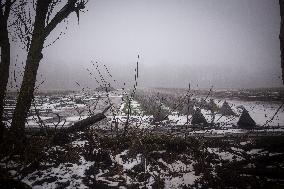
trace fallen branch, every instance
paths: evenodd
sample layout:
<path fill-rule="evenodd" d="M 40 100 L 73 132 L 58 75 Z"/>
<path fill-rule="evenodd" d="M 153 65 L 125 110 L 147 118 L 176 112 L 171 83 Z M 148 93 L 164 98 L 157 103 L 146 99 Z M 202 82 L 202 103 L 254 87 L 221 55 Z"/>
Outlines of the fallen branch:
<path fill-rule="evenodd" d="M 79 121 L 73 124 L 72 126 L 65 128 L 64 127 L 57 131 L 59 132 L 55 134 L 57 135 L 57 134 L 61 135 L 62 133 L 67 134 L 79 131 L 83 131 L 85 130 L 92 125 L 106 118 L 106 117 L 104 114 L 110 109 L 112 105 L 107 106 L 102 112 L 89 117 L 85 119 Z M 26 131 L 26 133 L 32 134 L 36 133 L 37 135 L 46 134 L 44 133 L 43 133 L 37 129 L 34 129 Z M 53 127 L 51 130 L 51 128 L 47 130 L 49 131 L 48 133 L 52 135 L 53 133 L 55 135 Z"/>
<path fill-rule="evenodd" d="M 107 117 L 102 113 L 99 113 L 95 115 L 82 120 L 75 123 L 71 126 L 65 129 L 61 129 L 65 132 L 70 133 L 78 131 L 80 131 L 84 130 L 90 126 L 102 120 Z"/>
<path fill-rule="evenodd" d="M 71 126 L 65 129 L 63 129 L 65 133 L 70 133 L 78 131 L 82 131 L 89 127 L 90 126 L 106 118 L 106 116 L 104 114 L 110 109 L 112 105 L 109 105 L 109 106 L 105 108 L 102 112 L 103 113 L 99 113 L 93 116 L 91 116 L 87 118 L 82 120 L 75 123 Z"/>

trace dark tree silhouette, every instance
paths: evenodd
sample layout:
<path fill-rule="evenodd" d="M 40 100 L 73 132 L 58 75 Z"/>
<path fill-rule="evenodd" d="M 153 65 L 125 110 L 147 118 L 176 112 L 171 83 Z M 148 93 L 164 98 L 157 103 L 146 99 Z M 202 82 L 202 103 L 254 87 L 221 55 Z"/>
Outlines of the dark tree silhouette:
<path fill-rule="evenodd" d="M 61 8 L 49 22 L 50 17 L 52 11 L 55 10 L 54 7 L 60 1 L 48 0 L 37 0 L 35 10 L 35 17 L 33 25 L 33 31 L 31 36 L 25 68 L 23 79 L 13 116 L 11 128 L 12 133 L 20 143 L 25 137 L 24 133 L 25 125 L 25 120 L 29 111 L 33 97 L 35 86 L 37 73 L 40 61 L 43 58 L 42 51 L 44 47 L 44 43 L 46 39 L 56 26 L 69 16 L 72 12 L 76 12 L 79 21 L 79 14 L 80 10 L 84 9 L 87 1 L 81 0 L 68 0 L 66 4 Z"/>
<path fill-rule="evenodd" d="M 6 92 L 6 89 L 8 81 L 9 76 L 10 58 L 10 45 L 8 27 L 8 21 L 12 6 L 15 2 L 15 0 L 11 1 L 12 0 L 7 0 L 3 2 L 0 0 L 0 45 L 1 53 L 0 74 L 0 142 L 2 141 L 4 129 L 3 117 L 2 117 L 4 109 L 4 100 Z"/>

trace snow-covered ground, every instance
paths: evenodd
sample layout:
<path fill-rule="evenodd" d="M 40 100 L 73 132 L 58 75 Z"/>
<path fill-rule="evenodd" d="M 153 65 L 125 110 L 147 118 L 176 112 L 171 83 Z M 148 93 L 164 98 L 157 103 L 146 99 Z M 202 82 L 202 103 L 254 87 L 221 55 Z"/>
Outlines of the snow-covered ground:
<path fill-rule="evenodd" d="M 86 161 L 82 156 L 79 161 L 79 163 L 69 164 L 71 163 L 62 163 L 55 167 L 51 167 L 45 170 L 40 171 L 36 171 L 28 175 L 24 178 L 21 180 L 36 189 L 48 188 L 53 189 L 60 187 L 71 189 L 76 188 L 80 189 L 84 189 L 88 188 L 88 187 L 84 185 L 82 179 L 85 175 L 84 175 L 86 170 L 89 169 L 90 166 L 94 164 L 94 162 Z M 65 187 L 64 184 L 68 184 Z M 72 179 L 69 178 L 74 178 Z"/>
<path fill-rule="evenodd" d="M 230 100 L 226 100 L 228 102 L 232 109 L 236 114 L 236 116 L 223 116 L 217 113 L 215 114 L 214 123 L 220 123 L 221 126 L 228 126 L 237 125 L 237 123 L 241 114 L 239 107 L 243 107 L 248 111 L 250 115 L 255 121 L 258 126 L 262 126 L 262 125 L 266 124 L 266 126 L 277 126 L 284 127 L 284 106 L 280 109 L 273 120 L 269 121 L 274 115 L 281 104 L 277 103 L 273 103 L 253 101 L 248 101 Z M 175 111 L 169 116 L 169 120 L 173 123 L 177 125 L 182 125 L 186 124 L 187 120 L 187 115 L 178 115 Z M 209 110 L 201 109 L 201 113 L 206 117 L 207 122 L 211 122 L 212 118 L 212 114 Z M 221 100 L 216 99 L 215 102 L 220 108 L 225 100 Z M 189 119 L 193 116 L 189 113 Z"/>
<path fill-rule="evenodd" d="M 217 135 L 222 137 L 215 139 L 220 141 L 215 144 L 211 138 L 196 139 L 195 143 L 184 143 L 184 139 L 167 143 L 175 138 L 171 136 L 161 142 L 152 142 L 160 136 L 155 136 L 142 142 L 137 142 L 139 137 L 143 137 L 143 133 L 132 138 L 130 142 L 123 145 L 123 141 L 102 142 L 102 135 L 90 137 L 90 133 L 81 133 L 81 138 L 71 141 L 64 146 L 55 146 L 44 149 L 45 161 L 40 163 L 40 168 L 19 176 L 19 165 L 12 160 L 7 163 L 5 158 L 0 160 L 0 167 L 9 168 L 9 174 L 13 177 L 21 180 L 34 188 L 86 188 L 98 186 L 126 188 L 130 186 L 138 188 L 151 188 L 160 180 L 164 188 L 173 188 L 192 187 L 202 179 L 208 181 L 220 177 L 217 170 L 231 163 L 244 163 L 244 168 L 250 169 L 259 165 L 253 161 L 246 163 L 251 159 L 258 161 L 257 157 L 267 158 L 282 157 L 283 152 L 277 148 L 267 148 L 266 144 L 261 146 L 248 135 L 252 132 L 256 133 L 275 132 L 284 133 L 284 112 L 283 107 L 271 122 L 267 123 L 281 104 L 272 102 L 245 101 L 226 99 L 237 116 L 223 116 L 215 113 L 214 123 L 220 123 L 220 129 L 188 129 L 188 136 L 209 135 L 207 136 Z M 39 111 L 40 120 L 37 115 L 28 115 L 26 126 L 31 127 L 39 127 L 41 119 L 47 127 L 63 126 L 67 127 L 78 121 L 103 110 L 109 104 L 113 105 L 112 109 L 107 112 L 107 119 L 99 123 L 99 127 L 109 131 L 112 126 L 122 130 L 127 122 L 134 128 L 143 129 L 154 128 L 152 115 L 146 115 L 138 101 L 131 100 L 131 113 L 128 118 L 126 104 L 123 100 L 123 95 L 119 93 L 112 93 L 108 95 L 92 94 L 72 94 L 61 97 L 36 97 L 37 105 L 30 111 Z M 265 124 L 269 126 L 280 126 L 280 128 L 250 131 L 233 127 L 237 124 L 241 112 L 239 107 L 243 106 L 260 127 Z M 163 104 L 163 108 L 170 111 L 169 120 L 161 123 L 160 128 L 182 128 L 192 116 L 180 115 L 177 111 L 173 111 Z M 212 120 L 211 111 L 200 109 L 208 122 Z M 224 136 L 228 134 L 241 134 L 243 137 L 227 140 Z M 223 104 L 224 99 L 214 99 L 219 107 Z M 181 147 L 185 144 L 189 147 L 179 151 L 175 148 Z M 212 158 L 206 165 L 202 164 L 208 158 Z M 276 162 L 274 166 L 283 166 Z M 206 180 L 208 174 L 212 177 Z M 8 105 L 9 110 L 14 106 Z M 119 149 L 119 145 L 124 146 Z M 103 164 L 107 161 L 107 166 Z"/>
<path fill-rule="evenodd" d="M 272 102 L 249 101 L 231 100 L 229 100 L 230 106 L 231 104 L 235 112 L 236 110 L 237 112 L 236 108 L 242 106 L 246 108 L 251 116 L 255 121 L 258 125 L 262 126 L 263 125 L 269 120 L 270 120 L 280 106 L 281 105 L 280 103 Z M 282 107 L 275 117 L 271 122 L 267 123 L 267 126 L 284 126 L 284 107 Z"/>
<path fill-rule="evenodd" d="M 127 116 L 128 106 L 121 91 L 119 92 L 115 91 L 107 94 L 97 92 L 93 94 L 76 93 L 62 96 L 36 96 L 35 100 L 36 104 L 31 107 L 31 114 L 27 119 L 26 126 L 32 128 L 42 126 L 41 120 L 45 123 L 44 126 L 49 127 L 67 127 L 80 120 L 84 119 L 101 111 L 110 104 L 112 104 L 112 108 L 107 112 L 108 122 L 105 126 L 105 128 L 115 125 L 116 121 L 119 129 L 124 127 L 125 124 L 128 120 L 128 123 L 136 128 L 149 128 L 153 119 L 153 115 L 145 115 L 145 113 L 138 101 L 132 99 L 130 104 L 131 110 L 129 117 Z M 266 125 L 265 126 L 284 127 L 284 107 L 282 107 L 272 121 L 269 121 L 274 115 L 280 104 L 276 102 L 245 101 L 230 99 L 214 99 L 214 101 L 220 108 L 225 100 L 226 100 L 236 115 L 234 116 L 222 116 L 221 114 L 215 113 L 213 122 L 226 130 L 222 131 L 212 130 L 208 130 L 207 132 L 222 134 L 222 132 L 237 132 L 239 133 L 244 131 L 238 130 L 227 130 L 237 125 L 237 123 L 241 114 L 241 106 L 247 110 L 258 126 Z M 191 120 L 192 115 L 183 115 L 171 109 L 163 104 L 163 108 L 170 112 L 166 125 L 179 126 L 187 124 L 187 119 Z M 201 112 L 209 123 L 212 123 L 213 115 L 209 110 L 202 108 Z M 14 107 L 11 103 L 5 107 L 7 111 L 11 112 Z M 37 118 L 36 111 L 40 115 L 41 121 Z M 11 120 L 7 121 L 8 126 Z M 58 115 L 61 117 L 59 121 Z M 279 131 L 284 130 L 280 128 Z"/>

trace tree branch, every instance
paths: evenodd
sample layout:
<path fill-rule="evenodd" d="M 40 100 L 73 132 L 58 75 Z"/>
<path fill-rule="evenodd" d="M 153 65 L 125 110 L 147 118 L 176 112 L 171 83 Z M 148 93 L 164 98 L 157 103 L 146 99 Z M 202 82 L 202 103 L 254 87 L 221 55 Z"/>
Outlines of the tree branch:
<path fill-rule="evenodd" d="M 46 38 L 56 26 L 60 23 L 66 18 L 71 14 L 69 13 L 75 12 L 77 13 L 77 17 L 79 11 L 85 8 L 86 2 L 84 1 L 77 2 L 77 0 L 68 0 L 67 4 L 59 11 L 45 28 L 44 31 L 44 38 Z"/>
<path fill-rule="evenodd" d="M 6 0 L 5 6 L 7 6 L 5 8 L 4 15 L 3 15 L 5 20 L 9 20 L 8 19 L 10 13 L 11 7 L 15 2 L 17 0 L 10 1 L 12 0 Z"/>

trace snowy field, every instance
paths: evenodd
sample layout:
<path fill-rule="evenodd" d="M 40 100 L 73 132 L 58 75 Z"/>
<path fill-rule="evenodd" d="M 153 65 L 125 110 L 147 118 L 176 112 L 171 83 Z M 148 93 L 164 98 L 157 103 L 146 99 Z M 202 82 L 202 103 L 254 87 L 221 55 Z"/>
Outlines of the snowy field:
<path fill-rule="evenodd" d="M 107 93 L 103 92 L 85 93 L 75 93 L 60 95 L 44 95 L 36 96 L 26 123 L 27 128 L 49 127 L 54 128 L 69 127 L 75 122 L 79 121 L 104 110 L 104 108 L 111 104 L 112 105 L 111 109 L 107 113 L 107 121 L 100 126 L 108 129 L 113 126 L 122 129 L 126 122 L 136 128 L 150 128 L 153 123 L 153 116 L 145 111 L 145 105 L 143 106 L 135 99 L 131 100 L 130 107 L 131 111 L 128 112 L 129 105 L 124 98 L 125 91 L 115 91 Z M 235 114 L 234 116 L 225 116 L 217 112 L 215 112 L 213 116 L 212 112 L 205 108 L 201 108 L 201 112 L 209 124 L 213 122 L 213 123 L 223 130 L 210 129 L 205 131 L 208 133 L 218 133 L 230 132 L 244 133 L 241 129 L 236 128 L 239 119 L 243 108 L 247 110 L 249 114 L 256 123 L 257 127 L 265 126 L 268 127 L 274 127 L 279 131 L 283 131 L 284 125 L 284 108 L 282 107 L 274 117 L 274 115 L 281 104 L 280 102 L 256 101 L 248 101 L 225 98 L 227 99 L 213 98 L 206 99 L 209 103 L 209 99 L 213 99 L 219 109 L 226 100 Z M 162 103 L 162 108 L 168 110 L 167 119 L 159 123 L 162 127 L 167 128 L 171 126 L 179 127 L 177 126 L 191 125 L 187 121 L 192 118 L 192 114 L 185 115 L 163 104 Z M 5 110 L 8 118 L 7 123 L 9 125 L 15 103 L 10 99 L 6 105 Z M 202 97 L 194 97 L 199 101 Z M 195 104 L 194 109 L 199 108 Z"/>
<path fill-rule="evenodd" d="M 236 100 L 228 98 L 224 99 L 214 98 L 218 110 L 226 100 L 235 115 L 226 116 L 217 111 L 213 113 L 201 105 L 197 103 L 193 106 L 194 110 L 200 108 L 202 114 L 208 123 L 214 122 L 213 126 L 202 127 L 191 124 L 192 113 L 186 115 L 176 109 L 172 108 L 162 101 L 156 98 L 146 104 L 135 98 L 127 101 L 127 94 L 121 91 L 115 91 L 108 93 L 101 92 L 89 93 L 77 93 L 35 96 L 35 103 L 31 108 L 26 124 L 28 130 L 41 127 L 54 128 L 68 127 L 77 122 L 102 111 L 111 104 L 111 108 L 106 114 L 106 119 L 92 126 L 90 130 L 74 133 L 67 137 L 65 143 L 47 145 L 40 139 L 36 139 L 36 149 L 41 149 L 38 163 L 32 162 L 23 165 L 17 158 L 11 159 L 4 157 L 0 160 L 0 166 L 8 171 L 11 177 L 18 179 L 35 188 L 164 188 L 168 189 L 183 188 L 246 188 L 253 186 L 260 188 L 272 184 L 279 186 L 284 186 L 283 170 L 284 161 L 283 137 L 284 129 L 284 112 L 282 107 L 272 121 L 268 122 L 274 115 L 281 104 L 277 102 Z M 256 128 L 252 130 L 238 128 L 237 124 L 243 109 L 247 110 L 252 119 L 256 122 Z M 10 98 L 5 107 L 8 126 L 10 121 L 14 104 Z M 156 113 L 155 108 L 162 112 L 165 119 L 155 122 Z M 124 136 L 122 132 L 127 124 L 130 134 Z M 196 97 L 197 102 L 201 102 L 201 97 Z M 30 155 L 35 155 L 32 148 Z"/>

